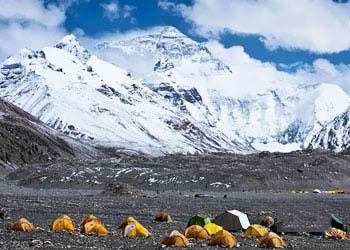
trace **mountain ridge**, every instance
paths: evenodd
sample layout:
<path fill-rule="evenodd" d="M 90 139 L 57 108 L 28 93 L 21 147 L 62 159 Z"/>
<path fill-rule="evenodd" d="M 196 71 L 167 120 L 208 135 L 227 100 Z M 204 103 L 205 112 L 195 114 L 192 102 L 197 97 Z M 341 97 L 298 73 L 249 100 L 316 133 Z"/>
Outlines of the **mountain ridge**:
<path fill-rule="evenodd" d="M 257 151 L 289 151 L 306 148 L 311 140 L 322 127 L 350 105 L 350 97 L 337 86 L 329 84 L 273 86 L 247 96 L 234 96 L 230 94 L 239 84 L 232 81 L 233 71 L 203 45 L 192 40 L 174 28 L 165 27 L 158 32 L 122 41 L 100 43 L 94 47 L 102 53 L 127 53 L 131 58 L 142 50 L 157 59 L 151 70 L 144 79 L 134 78 L 128 71 L 118 67 L 116 62 L 109 62 L 92 54 L 80 44 L 79 40 L 73 35 L 68 35 L 54 46 L 35 51 L 24 49 L 18 54 L 7 59 L 0 66 L 0 96 L 29 112 L 50 126 L 75 138 L 81 138 L 96 146 L 123 148 L 154 155 L 174 153 L 192 153 L 225 151 L 239 153 L 249 153 Z M 226 93 L 222 87 L 226 84 L 232 90 Z"/>

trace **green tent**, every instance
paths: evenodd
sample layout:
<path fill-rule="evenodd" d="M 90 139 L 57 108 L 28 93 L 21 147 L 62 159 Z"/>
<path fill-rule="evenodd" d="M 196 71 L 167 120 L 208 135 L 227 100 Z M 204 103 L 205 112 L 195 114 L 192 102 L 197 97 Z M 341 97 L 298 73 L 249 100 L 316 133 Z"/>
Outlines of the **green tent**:
<path fill-rule="evenodd" d="M 203 227 L 207 224 L 211 223 L 210 217 L 207 215 L 203 214 L 199 214 L 197 215 L 192 217 L 189 221 L 187 225 L 187 227 L 191 226 L 192 225 L 198 225 L 202 227 Z"/>
<path fill-rule="evenodd" d="M 346 227 L 342 221 L 333 214 L 331 214 L 331 226 L 338 229 L 345 231 L 346 231 Z"/>

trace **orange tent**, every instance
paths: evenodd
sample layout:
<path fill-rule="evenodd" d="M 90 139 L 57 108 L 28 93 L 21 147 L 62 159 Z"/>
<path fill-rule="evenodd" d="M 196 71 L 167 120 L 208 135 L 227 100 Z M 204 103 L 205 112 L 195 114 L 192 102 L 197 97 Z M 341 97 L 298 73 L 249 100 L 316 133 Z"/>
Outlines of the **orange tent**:
<path fill-rule="evenodd" d="M 88 234 L 92 234 L 107 235 L 109 232 L 101 222 L 93 215 L 89 215 L 81 222 L 82 232 L 83 233 Z"/>
<path fill-rule="evenodd" d="M 346 232 L 343 231 L 335 228 L 332 228 L 330 232 L 326 232 L 324 238 L 327 239 L 337 239 L 346 240 Z"/>
<path fill-rule="evenodd" d="M 16 231 L 20 231 L 25 232 L 34 231 L 34 227 L 32 223 L 30 223 L 27 219 L 23 218 L 19 219 L 12 227 L 12 230 Z"/>
<path fill-rule="evenodd" d="M 214 246 L 214 245 L 218 245 L 224 247 L 230 247 L 236 245 L 238 242 L 236 238 L 229 232 L 225 230 L 222 230 L 220 231 L 214 235 L 210 241 L 209 245 Z"/>
<path fill-rule="evenodd" d="M 75 231 L 75 226 L 74 222 L 70 217 L 66 215 L 62 215 L 62 216 L 58 218 L 52 223 L 51 228 L 52 231 Z"/>
<path fill-rule="evenodd" d="M 173 230 L 169 236 L 167 236 L 163 239 L 161 244 L 169 246 L 188 246 L 189 244 L 189 242 L 187 238 L 179 232 L 176 230 Z"/>
<path fill-rule="evenodd" d="M 262 239 L 258 241 L 258 247 L 282 247 L 286 246 L 283 240 L 276 234 L 272 232 L 270 232 L 266 234 Z"/>
<path fill-rule="evenodd" d="M 164 222 L 173 223 L 173 221 L 170 216 L 169 214 L 165 213 L 158 213 L 156 216 L 155 221 L 159 221 Z"/>
<path fill-rule="evenodd" d="M 187 228 L 186 227 L 185 233 L 185 237 L 189 239 L 204 240 L 208 240 L 209 238 L 209 236 L 207 232 L 203 227 L 197 225 L 193 225 Z"/>
<path fill-rule="evenodd" d="M 94 220 L 98 220 L 99 221 L 97 217 L 93 215 L 90 215 L 86 216 L 83 220 L 82 222 L 81 220 L 80 226 L 82 226 L 87 223 Z"/>

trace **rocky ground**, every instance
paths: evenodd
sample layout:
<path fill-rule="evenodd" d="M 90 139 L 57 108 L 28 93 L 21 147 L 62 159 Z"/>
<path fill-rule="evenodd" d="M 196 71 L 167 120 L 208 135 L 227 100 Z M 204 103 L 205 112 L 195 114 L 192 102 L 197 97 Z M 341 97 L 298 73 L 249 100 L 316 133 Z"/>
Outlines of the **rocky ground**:
<path fill-rule="evenodd" d="M 288 153 L 271 153 L 263 152 L 258 154 L 244 155 L 230 154 L 174 155 L 162 157 L 153 157 L 119 154 L 112 158 L 94 160 L 70 159 L 60 159 L 46 163 L 26 165 L 9 174 L 7 178 L 17 181 L 19 185 L 27 187 L 42 188 L 96 189 L 100 190 L 111 181 L 120 181 L 128 183 L 141 189 L 147 189 L 155 191 L 182 190 L 197 190 L 229 192 L 236 191 L 280 191 L 324 189 L 345 188 L 350 188 L 350 155 L 318 151 L 299 151 Z"/>
<path fill-rule="evenodd" d="M 102 197 L 98 194 L 94 196 L 83 191 L 77 196 L 78 192 L 57 194 L 58 190 L 52 190 L 54 196 L 38 192 L 39 195 L 25 195 L 1 194 L 0 199 L 1 206 L 5 207 L 11 217 L 8 221 L 0 220 L 0 249 L 136 249 L 161 249 L 162 247 L 160 243 L 163 237 L 174 229 L 183 231 L 190 217 L 196 213 L 201 212 L 207 213 L 213 217 L 225 210 L 235 208 L 247 213 L 252 222 L 258 222 L 263 214 L 283 217 L 289 215 L 291 220 L 287 223 L 297 226 L 303 226 L 309 223 L 313 224 L 312 229 L 321 228 L 329 223 L 329 213 L 335 213 L 348 220 L 349 216 L 346 211 L 350 204 L 350 196 L 346 195 L 286 194 L 244 192 L 231 193 L 227 198 L 223 198 L 221 193 L 210 193 L 215 197 L 207 198 L 193 198 L 191 193 L 181 194 L 176 192 L 159 194 L 148 192 L 146 197 L 136 197 L 132 198 L 127 196 L 113 197 Z M 77 222 L 81 221 L 87 214 L 93 214 L 99 217 L 111 232 L 107 237 L 87 236 L 78 233 L 53 233 L 48 230 L 53 220 L 61 214 L 67 214 Z M 287 248 L 296 249 L 349 249 L 350 241 L 326 240 L 316 236 L 306 236 L 284 235 L 282 239 L 286 240 Z M 127 216 L 133 216 L 137 219 L 152 232 L 152 236 L 145 239 L 123 238 L 118 226 Z M 28 218 L 40 229 L 32 233 L 15 233 L 10 230 L 10 224 L 21 216 Z M 257 249 L 257 239 L 245 239 L 241 237 L 241 233 L 234 233 L 240 244 L 239 249 Z M 175 224 L 159 223 L 153 221 L 156 214 L 161 211 L 171 212 Z M 193 241 L 189 249 L 219 249 L 214 247 L 209 247 L 207 242 Z"/>
<path fill-rule="evenodd" d="M 183 232 L 190 217 L 197 213 L 207 213 L 213 218 L 227 209 L 237 209 L 247 213 L 252 223 L 259 222 L 262 216 L 267 214 L 284 221 L 286 231 L 301 232 L 326 230 L 330 225 L 330 214 L 335 214 L 350 225 L 350 217 L 347 210 L 350 206 L 350 194 L 292 194 L 291 190 L 302 190 L 342 188 L 349 189 L 350 181 L 349 155 L 310 151 L 288 153 L 263 153 L 245 156 L 232 154 L 218 154 L 185 156 L 178 155 L 156 158 L 121 154 L 112 158 L 96 160 L 73 160 L 69 158 L 56 160 L 51 162 L 23 166 L 0 179 L 0 206 L 8 211 L 10 218 L 6 220 L 0 220 L 0 249 L 161 249 L 160 241 L 175 228 Z M 71 216 L 77 223 L 90 213 L 99 217 L 111 232 L 107 237 L 87 236 L 77 233 L 53 233 L 48 230 L 53 220 L 64 213 Z M 303 235 L 299 236 L 287 234 L 283 236 L 288 248 L 297 249 L 350 249 L 350 241 L 326 240 L 316 236 Z M 152 232 L 152 236 L 146 239 L 122 238 L 118 226 L 127 216 L 134 216 Z M 40 229 L 31 233 L 13 233 L 9 226 L 20 217 L 26 217 Z M 240 233 L 234 233 L 240 244 L 239 249 L 257 249 L 257 239 L 243 239 Z M 171 213 L 176 224 L 163 224 L 152 221 L 156 214 L 162 211 Z M 207 246 L 208 242 L 193 242 L 188 249 L 218 249 Z M 119 191 L 119 182 L 128 183 L 133 186 L 122 186 L 129 190 Z M 199 198 L 193 197 L 199 193 L 207 196 Z"/>

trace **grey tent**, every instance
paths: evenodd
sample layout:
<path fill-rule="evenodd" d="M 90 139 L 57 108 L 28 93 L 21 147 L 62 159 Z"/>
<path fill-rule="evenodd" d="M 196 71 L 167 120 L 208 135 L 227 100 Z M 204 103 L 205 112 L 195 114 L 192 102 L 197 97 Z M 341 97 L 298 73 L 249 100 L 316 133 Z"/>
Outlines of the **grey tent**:
<path fill-rule="evenodd" d="M 248 228 L 250 225 L 247 215 L 237 210 L 229 210 L 219 215 L 215 218 L 213 222 L 218 225 L 223 227 L 225 230 L 232 231 L 236 231 L 244 229 L 244 230 Z"/>

